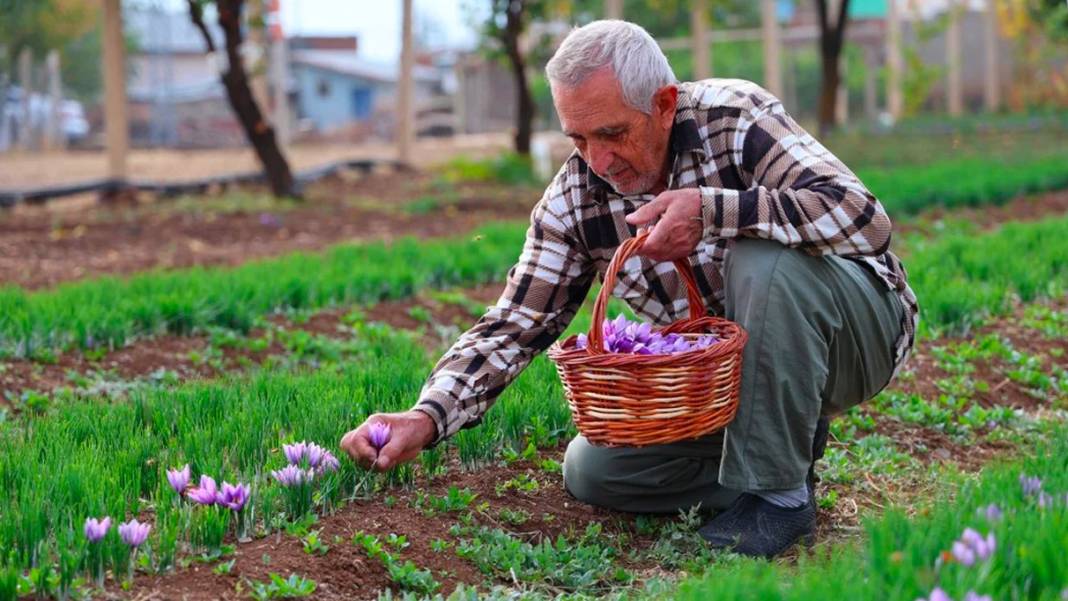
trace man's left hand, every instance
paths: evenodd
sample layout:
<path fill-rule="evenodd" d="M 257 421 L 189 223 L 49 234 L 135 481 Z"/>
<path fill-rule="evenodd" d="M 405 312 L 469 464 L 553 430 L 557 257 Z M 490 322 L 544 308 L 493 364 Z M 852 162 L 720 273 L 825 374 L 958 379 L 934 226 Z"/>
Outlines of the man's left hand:
<path fill-rule="evenodd" d="M 700 190 L 696 188 L 669 190 L 659 194 L 656 198 L 626 217 L 626 221 L 634 226 L 655 223 L 649 236 L 637 254 L 644 255 L 656 261 L 669 261 L 688 257 L 694 250 L 702 238 L 703 230 L 701 219 L 701 199 Z"/>

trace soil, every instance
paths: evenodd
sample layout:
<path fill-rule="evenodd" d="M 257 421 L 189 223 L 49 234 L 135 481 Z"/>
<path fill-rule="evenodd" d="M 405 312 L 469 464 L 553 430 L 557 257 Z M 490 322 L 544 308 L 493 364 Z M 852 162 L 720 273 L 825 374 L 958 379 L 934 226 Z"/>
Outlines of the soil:
<path fill-rule="evenodd" d="M 416 490 L 397 490 L 376 493 L 372 499 L 352 502 L 333 515 L 322 517 L 311 529 L 320 530 L 319 537 L 329 548 L 326 554 L 307 554 L 300 539 L 284 533 L 274 533 L 246 544 L 238 544 L 231 573 L 218 576 L 211 571 L 212 565 L 196 564 L 164 576 L 138 576 L 132 588 L 138 599 L 183 599 L 188 601 L 247 598 L 247 592 L 238 595 L 235 589 L 244 579 L 266 581 L 272 571 L 286 578 L 292 573 L 312 577 L 318 584 L 313 598 L 326 600 L 375 599 L 379 590 L 392 587 L 389 577 L 380 560 L 369 558 L 362 548 L 352 543 L 353 535 L 362 532 L 384 539 L 390 534 L 405 535 L 410 545 L 399 553 L 390 549 L 402 561 L 410 559 L 420 568 L 431 570 L 446 596 L 460 583 L 480 583 L 484 578 L 475 565 L 455 558 L 455 545 L 459 539 L 448 532 L 458 522 L 459 512 L 427 514 L 415 505 Z M 419 486 L 419 491 L 438 496 L 446 494 L 449 487 L 466 488 L 477 494 L 472 506 L 488 500 L 489 510 L 473 512 L 478 525 L 501 529 L 524 541 L 536 543 L 545 538 L 581 535 L 590 523 L 601 523 L 608 534 L 627 533 L 631 538 L 631 548 L 646 548 L 654 539 L 637 533 L 631 516 L 579 503 L 564 490 L 559 475 L 542 471 L 530 462 L 520 461 L 510 465 L 494 464 L 465 472 L 454 459 L 445 477 L 437 477 L 431 484 Z M 519 492 L 513 488 L 497 493 L 498 486 L 523 473 L 539 483 L 538 490 Z M 529 521 L 515 527 L 498 519 L 503 509 L 526 512 Z M 434 552 L 430 545 L 437 538 L 453 544 L 443 553 Z M 546 454 L 561 460 L 562 448 Z M 127 598 L 120 591 L 111 594 Z"/>
<path fill-rule="evenodd" d="M 540 194 L 540 190 L 487 183 L 442 185 L 431 172 L 382 172 L 361 176 L 353 174 L 328 178 L 309 186 L 304 203 L 269 203 L 248 194 L 243 207 L 240 200 L 219 207 L 226 200 L 203 198 L 203 207 L 166 200 L 121 206 L 103 206 L 93 203 L 78 210 L 56 211 L 39 208 L 7 214 L 0 212 L 0 282 L 30 289 L 46 288 L 64 282 L 103 274 L 124 275 L 147 270 L 236 264 L 295 251 L 316 251 L 341 242 L 386 241 L 404 236 L 431 237 L 455 236 L 491 221 L 527 219 Z"/>

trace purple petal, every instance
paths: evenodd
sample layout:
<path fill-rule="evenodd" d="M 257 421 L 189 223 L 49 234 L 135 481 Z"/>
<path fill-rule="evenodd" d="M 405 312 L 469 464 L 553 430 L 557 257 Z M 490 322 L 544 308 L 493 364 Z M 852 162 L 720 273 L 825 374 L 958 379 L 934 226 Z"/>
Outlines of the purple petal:
<path fill-rule="evenodd" d="M 387 422 L 377 421 L 370 423 L 369 432 L 370 442 L 375 449 L 381 450 L 391 439 L 391 427 Z"/>
<path fill-rule="evenodd" d="M 190 468 L 188 464 L 179 470 L 175 469 L 167 470 L 167 477 L 170 485 L 180 496 L 187 489 L 191 478 Z"/>
<path fill-rule="evenodd" d="M 306 442 L 302 441 L 303 442 L 287 445 L 283 445 L 284 454 L 288 462 L 293 465 L 297 465 L 303 460 L 306 450 Z"/>

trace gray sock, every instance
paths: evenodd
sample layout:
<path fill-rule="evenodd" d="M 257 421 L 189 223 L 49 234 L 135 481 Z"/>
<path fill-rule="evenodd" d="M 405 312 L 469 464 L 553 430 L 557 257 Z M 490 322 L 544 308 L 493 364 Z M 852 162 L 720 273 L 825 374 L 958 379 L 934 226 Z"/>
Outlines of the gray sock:
<path fill-rule="evenodd" d="M 792 489 L 753 491 L 754 494 L 777 506 L 787 508 L 797 508 L 803 506 L 808 502 L 809 496 L 807 486 Z"/>

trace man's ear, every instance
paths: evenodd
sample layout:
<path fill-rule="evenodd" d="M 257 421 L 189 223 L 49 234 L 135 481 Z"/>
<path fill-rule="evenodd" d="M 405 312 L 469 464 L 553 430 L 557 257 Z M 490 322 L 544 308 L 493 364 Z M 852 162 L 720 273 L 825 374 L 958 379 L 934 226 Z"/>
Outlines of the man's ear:
<path fill-rule="evenodd" d="M 659 125 L 666 130 L 670 130 L 673 125 L 677 106 L 678 88 L 676 84 L 670 84 L 660 88 L 654 95 L 653 100 L 653 115 Z"/>

